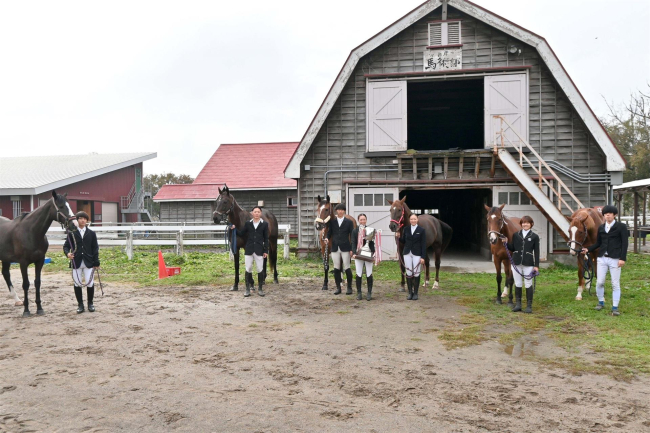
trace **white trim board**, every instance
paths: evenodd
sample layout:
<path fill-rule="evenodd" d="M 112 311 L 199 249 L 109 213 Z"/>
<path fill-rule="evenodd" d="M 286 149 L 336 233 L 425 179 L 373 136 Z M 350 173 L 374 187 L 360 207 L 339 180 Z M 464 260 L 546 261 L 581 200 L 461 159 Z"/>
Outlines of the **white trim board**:
<path fill-rule="evenodd" d="M 456 9 L 505 33 L 512 37 L 536 48 L 539 54 L 598 144 L 605 153 L 608 171 L 624 171 L 626 163 L 594 114 L 565 70 L 545 39 L 508 21 L 501 17 L 466 0 L 448 0 L 448 4 Z M 285 178 L 300 178 L 300 166 L 302 161 L 354 70 L 360 58 L 381 45 L 440 6 L 440 0 L 429 0 L 418 7 L 358 47 L 353 49 L 300 143 L 285 170 Z"/>

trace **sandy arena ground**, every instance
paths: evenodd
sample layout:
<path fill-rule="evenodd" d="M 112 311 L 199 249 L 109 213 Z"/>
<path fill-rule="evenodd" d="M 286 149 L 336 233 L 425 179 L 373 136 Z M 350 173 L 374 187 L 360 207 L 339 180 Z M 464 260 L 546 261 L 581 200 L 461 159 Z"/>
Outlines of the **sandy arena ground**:
<path fill-rule="evenodd" d="M 446 350 L 438 338 L 444 327 L 453 325 L 464 311 L 451 300 L 423 295 L 418 302 L 405 301 L 405 295 L 385 296 L 396 292 L 395 285 L 376 284 L 374 301 L 368 302 L 320 291 L 320 281 L 300 281 L 267 286 L 267 296 L 243 298 L 243 292 L 229 292 L 227 287 L 205 288 L 137 288 L 110 283 L 105 296 L 96 295 L 96 313 L 75 314 L 76 305 L 68 274 L 45 274 L 43 300 L 46 316 L 36 316 L 21 318 L 22 307 L 14 307 L 4 292 L 0 306 L 0 431 L 95 432 L 104 431 L 152 432 L 170 431 L 223 432 L 515 432 L 526 431 L 553 432 L 650 431 L 650 381 L 643 377 L 626 384 L 604 376 L 574 376 L 562 370 L 548 369 L 534 358 L 560 352 L 542 335 L 533 336 L 507 351 L 494 339 L 476 347 Z M 19 271 L 11 271 L 15 286 L 21 286 Z M 529 356 L 517 357 L 523 349 Z"/>

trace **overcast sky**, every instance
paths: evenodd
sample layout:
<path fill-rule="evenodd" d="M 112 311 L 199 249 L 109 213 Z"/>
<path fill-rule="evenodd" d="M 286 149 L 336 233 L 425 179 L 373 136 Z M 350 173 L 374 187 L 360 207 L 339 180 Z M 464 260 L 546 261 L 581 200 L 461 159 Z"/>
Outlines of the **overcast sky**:
<path fill-rule="evenodd" d="M 26 1 L 0 1 L 0 153 L 4 156 L 156 151 L 159 157 L 145 163 L 145 173 L 175 172 L 196 176 L 219 143 L 299 141 L 351 50 L 418 5 L 423 0 L 330 0 L 323 2 L 283 0 L 209 1 L 179 1 L 44 2 Z M 597 115 L 602 116 L 608 112 L 602 97 L 617 104 L 625 101 L 632 90 L 644 88 L 650 79 L 650 0 L 473 0 L 480 5 L 546 38 Z"/>

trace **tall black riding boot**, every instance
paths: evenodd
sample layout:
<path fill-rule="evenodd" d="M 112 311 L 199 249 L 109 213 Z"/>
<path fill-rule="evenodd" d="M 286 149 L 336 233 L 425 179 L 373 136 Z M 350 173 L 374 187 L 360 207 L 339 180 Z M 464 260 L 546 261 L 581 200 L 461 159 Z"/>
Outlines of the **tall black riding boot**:
<path fill-rule="evenodd" d="M 265 280 L 264 273 L 265 272 L 260 272 L 259 274 L 258 272 L 258 295 L 261 296 L 265 296 L 265 293 L 263 292 L 264 278 Z M 252 275 L 251 278 L 252 280 Z"/>
<path fill-rule="evenodd" d="M 342 280 L 341 275 L 341 271 L 338 269 L 334 269 L 334 277 L 336 286 L 336 290 L 333 295 L 337 295 L 341 294 L 341 284 Z"/>
<path fill-rule="evenodd" d="M 251 294 L 250 290 L 254 289 L 254 281 L 252 272 L 246 272 L 245 275 L 245 292 L 244 296 L 248 298 Z"/>
<path fill-rule="evenodd" d="M 94 284 L 93 286 L 89 286 L 87 287 L 88 307 L 88 311 L 91 312 L 95 312 L 95 308 L 93 304 L 94 294 Z"/>
<path fill-rule="evenodd" d="M 521 304 L 522 298 L 522 287 L 515 287 L 515 305 L 512 310 L 514 312 L 518 312 L 522 310 Z"/>
<path fill-rule="evenodd" d="M 357 291 L 357 300 L 362 300 L 362 293 L 361 289 L 362 283 L 362 277 L 358 276 L 355 276 L 356 287 Z"/>
<path fill-rule="evenodd" d="M 373 298 L 371 298 L 373 283 L 373 276 L 371 275 L 369 276 L 367 276 L 367 287 L 368 285 L 367 298 L 366 296 L 367 301 L 369 301 Z"/>
<path fill-rule="evenodd" d="M 83 302 L 83 297 L 82 288 L 79 286 L 74 286 L 74 290 L 76 299 L 78 303 L 77 313 L 83 313 L 85 310 Z"/>
<path fill-rule="evenodd" d="M 407 285 L 408 291 L 408 295 L 407 300 L 412 300 L 413 296 L 413 277 L 406 276 Z"/>
<path fill-rule="evenodd" d="M 418 300 L 418 293 L 419 289 L 420 281 L 421 276 L 419 275 L 413 278 L 413 295 L 412 300 Z"/>
<path fill-rule="evenodd" d="M 524 309 L 524 313 L 532 313 L 532 306 L 534 290 L 532 286 L 526 288 L 526 294 L 527 306 L 525 310 Z"/>
<path fill-rule="evenodd" d="M 353 294 L 352 287 L 352 278 L 353 280 L 352 272 L 350 268 L 349 268 L 345 270 L 347 282 L 347 288 L 346 295 L 350 295 Z"/>

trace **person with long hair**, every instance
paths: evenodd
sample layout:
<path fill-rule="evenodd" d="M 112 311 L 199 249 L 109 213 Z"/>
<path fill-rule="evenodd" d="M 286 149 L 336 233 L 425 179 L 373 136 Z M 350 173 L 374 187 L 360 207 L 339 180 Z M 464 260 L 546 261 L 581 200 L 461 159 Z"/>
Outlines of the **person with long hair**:
<path fill-rule="evenodd" d="M 366 226 L 367 220 L 367 216 L 362 213 L 357 218 L 359 226 L 353 230 L 351 237 L 352 244 L 353 258 L 355 260 L 356 278 L 357 300 L 362 300 L 362 280 L 364 265 L 366 270 L 367 292 L 366 300 L 371 301 L 373 283 L 373 277 L 372 273 L 373 269 L 373 262 L 360 259 L 357 254 L 358 250 L 366 246 L 373 255 L 375 252 L 375 244 L 374 240 L 367 241 L 365 234 L 367 229 L 374 230 Z M 361 245 L 358 244 L 359 240 L 359 233 L 362 233 Z"/>

